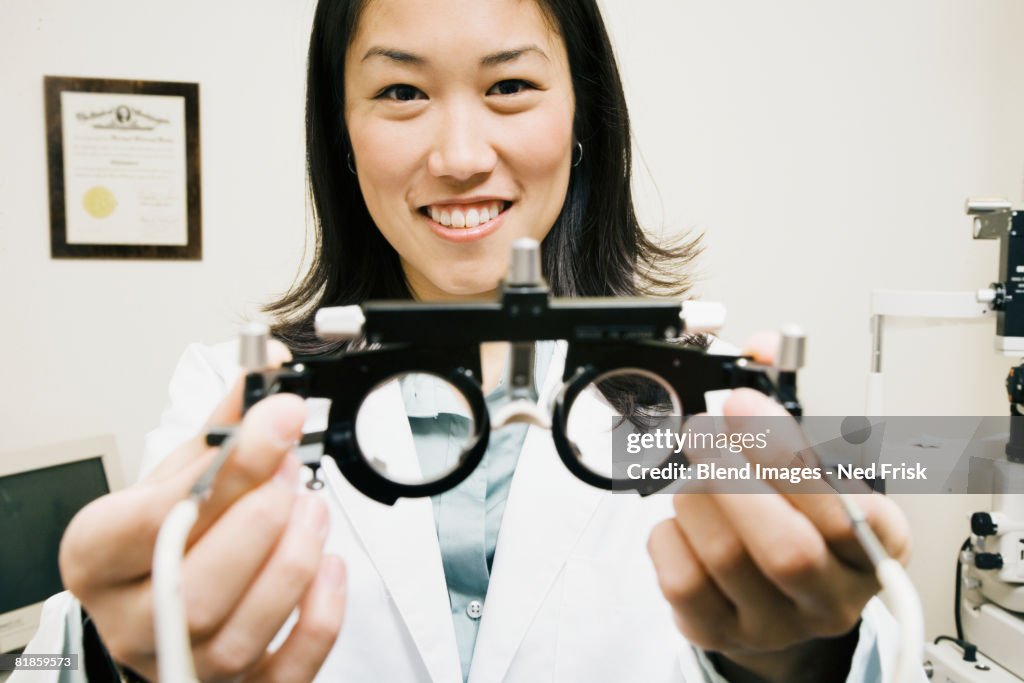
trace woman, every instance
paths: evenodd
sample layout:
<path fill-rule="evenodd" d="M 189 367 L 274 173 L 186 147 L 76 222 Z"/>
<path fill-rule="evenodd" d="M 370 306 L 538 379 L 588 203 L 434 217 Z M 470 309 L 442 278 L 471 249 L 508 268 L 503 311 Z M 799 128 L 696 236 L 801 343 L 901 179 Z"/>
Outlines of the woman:
<path fill-rule="evenodd" d="M 257 404 L 244 418 L 239 448 L 205 504 L 184 564 L 185 592 L 196 665 L 202 680 L 702 680 L 723 673 L 730 681 L 876 680 L 876 632 L 886 619 L 875 603 L 865 606 L 877 588 L 836 501 L 827 496 L 610 496 L 575 481 L 553 457 L 549 438 L 533 430 L 489 458 L 482 500 L 454 505 L 456 523 L 473 518 L 472 538 L 425 500 L 380 506 L 359 494 L 325 462 L 326 488 L 297 494 L 297 458 L 291 453 L 307 417 L 304 402 L 286 394 Z M 693 256 L 694 245 L 660 248 L 647 241 L 636 223 L 629 192 L 629 130 L 617 69 L 596 5 L 590 0 L 321 0 L 313 27 L 307 104 L 307 158 L 320 236 L 315 262 L 306 281 L 271 308 L 282 320 L 276 332 L 292 349 L 303 354 L 324 350 L 311 333 L 310 312 L 320 306 L 411 296 L 426 301 L 491 297 L 507 264 L 511 241 L 526 236 L 543 240 L 545 272 L 556 295 L 632 294 L 686 289 L 673 269 Z M 150 439 L 144 469 L 153 469 L 136 488 L 104 498 L 82 511 L 64 537 L 61 560 L 65 583 L 88 613 L 114 662 L 150 679 L 154 676 L 150 560 L 157 527 L 203 469 L 212 453 L 202 444 L 202 424 L 221 424 L 239 419 L 238 370 L 229 349 L 189 349 L 172 382 L 172 406 Z M 869 497 L 861 502 L 891 554 L 904 557 L 909 539 L 902 516 L 885 498 Z M 782 411 L 759 394 L 736 392 L 725 406 L 727 415 L 781 415 Z M 483 350 L 484 391 L 498 387 L 505 349 L 487 345 Z M 48 620 L 64 624 L 74 642 L 78 605 L 68 596 L 49 605 Z M 65 630 L 46 626 L 31 647 L 65 643 Z M 563 359 L 553 350 L 544 382 L 558 381 Z M 297 606 L 297 621 L 268 648 Z"/>

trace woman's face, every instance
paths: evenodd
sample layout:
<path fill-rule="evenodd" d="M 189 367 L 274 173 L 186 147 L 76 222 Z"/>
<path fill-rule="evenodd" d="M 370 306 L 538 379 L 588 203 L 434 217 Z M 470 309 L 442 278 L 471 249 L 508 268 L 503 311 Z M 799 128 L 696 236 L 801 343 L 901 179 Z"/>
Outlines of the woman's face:
<path fill-rule="evenodd" d="M 493 291 L 506 272 L 512 241 L 523 236 L 543 240 L 561 210 L 567 190 L 573 147 L 574 100 L 566 48 L 535 1 L 523 0 L 368 0 L 345 58 L 345 116 L 354 152 L 354 164 L 365 202 L 376 225 L 399 254 L 409 284 L 418 300 L 435 300 L 484 295 Z"/>

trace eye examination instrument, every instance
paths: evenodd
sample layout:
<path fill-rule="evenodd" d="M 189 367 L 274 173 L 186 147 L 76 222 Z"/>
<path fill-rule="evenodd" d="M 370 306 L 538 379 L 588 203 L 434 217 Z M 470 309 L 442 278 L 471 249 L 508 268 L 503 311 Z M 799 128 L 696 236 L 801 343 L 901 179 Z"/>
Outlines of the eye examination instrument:
<path fill-rule="evenodd" d="M 1007 429 L 979 441 L 989 453 L 984 454 L 991 464 L 983 489 L 992 493 L 991 510 L 977 511 L 970 518 L 970 535 L 958 549 L 950 549 L 957 565 L 953 596 L 956 636 L 941 636 L 925 646 L 924 663 L 929 676 L 945 683 L 1019 683 L 1024 680 L 1024 560 L 1024 461 L 1024 363 L 1011 368 L 1005 380 L 1010 416 Z M 868 377 L 866 415 L 883 417 L 883 334 L 886 321 L 904 319 L 924 320 L 927 325 L 986 323 L 994 319 L 994 348 L 1006 358 L 1024 357 L 1024 215 L 1003 198 L 973 198 L 966 201 L 966 214 L 971 217 L 971 237 L 975 240 L 997 240 L 999 245 L 998 279 L 977 291 L 873 291 L 871 299 L 871 365 Z M 957 448 L 956 440 L 937 438 L 918 447 Z"/>

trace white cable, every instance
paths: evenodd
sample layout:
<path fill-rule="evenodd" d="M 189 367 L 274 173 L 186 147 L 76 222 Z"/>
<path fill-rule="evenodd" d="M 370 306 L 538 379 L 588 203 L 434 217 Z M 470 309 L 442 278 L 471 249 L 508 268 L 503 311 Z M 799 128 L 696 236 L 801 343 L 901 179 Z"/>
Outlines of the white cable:
<path fill-rule="evenodd" d="M 922 678 L 924 633 L 923 611 L 919 596 L 911 580 L 901 564 L 890 556 L 871 528 L 863 511 L 849 496 L 838 490 L 836 494 L 852 524 L 854 532 L 875 570 L 875 575 L 885 594 L 885 601 L 890 607 L 900 629 L 900 641 L 891 675 L 886 678 L 887 683 L 912 683 Z"/>
<path fill-rule="evenodd" d="M 234 449 L 239 437 L 236 429 L 228 433 L 211 463 L 191 488 L 187 498 L 176 503 L 162 523 L 157 538 L 153 556 L 152 585 L 154 604 L 154 622 L 159 680 L 163 683 L 198 683 L 191 648 L 191 642 L 182 590 L 182 568 L 187 540 L 198 517 L 200 503 L 207 498 L 220 469 Z"/>
<path fill-rule="evenodd" d="M 159 680 L 164 683 L 198 683 L 195 671 L 183 598 L 181 593 L 182 567 L 186 542 L 198 516 L 199 503 L 197 497 L 192 496 L 175 504 L 160 528 L 155 547 L 152 576 L 154 601 L 154 622 Z"/>
<path fill-rule="evenodd" d="M 885 592 L 886 601 L 890 606 L 900 628 L 900 644 L 890 682 L 895 683 L 907 683 L 920 680 L 923 668 L 923 656 L 924 630 L 922 606 L 918 595 L 908 575 L 901 564 L 896 559 L 886 558 L 876 565 L 876 575 Z"/>

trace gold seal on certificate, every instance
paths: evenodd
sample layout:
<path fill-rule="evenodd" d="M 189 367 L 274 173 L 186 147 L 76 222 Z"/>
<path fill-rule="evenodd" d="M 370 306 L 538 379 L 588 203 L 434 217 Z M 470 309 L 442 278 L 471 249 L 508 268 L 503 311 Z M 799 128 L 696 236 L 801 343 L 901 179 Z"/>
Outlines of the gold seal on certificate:
<path fill-rule="evenodd" d="M 117 201 L 113 193 L 109 188 L 101 186 L 95 186 L 88 189 L 85 193 L 82 201 L 83 207 L 88 214 L 93 217 L 99 219 L 105 218 L 111 215 L 117 207 Z"/>

